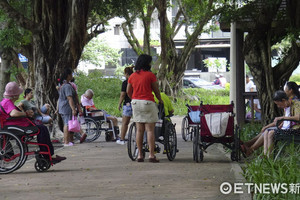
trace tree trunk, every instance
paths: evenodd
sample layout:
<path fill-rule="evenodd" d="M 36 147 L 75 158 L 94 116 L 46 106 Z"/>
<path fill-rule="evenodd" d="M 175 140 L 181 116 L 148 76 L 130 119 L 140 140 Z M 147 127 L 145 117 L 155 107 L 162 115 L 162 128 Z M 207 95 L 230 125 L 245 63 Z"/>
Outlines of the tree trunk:
<path fill-rule="evenodd" d="M 208 11 L 199 21 L 192 34 L 187 36 L 187 39 L 183 49 L 178 54 L 176 48 L 174 41 L 174 34 L 175 30 L 172 30 L 170 22 L 167 17 L 167 0 L 160 0 L 156 2 L 156 6 L 159 12 L 160 29 L 161 51 L 160 60 L 161 58 L 161 65 L 159 69 L 158 76 L 159 81 L 161 89 L 166 93 L 173 96 L 177 96 L 178 92 L 181 87 L 182 83 L 182 78 L 184 75 L 184 71 L 186 70 L 187 64 L 193 50 L 198 43 L 198 37 L 201 33 L 204 27 L 213 14 L 211 11 Z M 212 6 L 211 2 L 208 6 Z M 207 10 L 211 10 L 208 7 Z"/>
<path fill-rule="evenodd" d="M 64 69 L 68 67 L 74 69 L 77 67 L 82 52 L 87 40 L 87 17 L 89 5 L 89 0 L 80 0 L 66 1 L 68 0 L 52 1 L 40 0 L 35 2 L 33 8 L 33 19 L 35 23 L 40 24 L 42 32 L 33 31 L 33 59 L 32 68 L 34 69 L 35 79 L 35 97 L 39 106 L 48 103 L 51 105 L 52 110 L 56 110 L 57 101 L 59 96 L 56 87 L 58 78 L 60 78 Z M 60 120 L 56 120 L 54 126 L 55 127 L 61 127 L 62 125 Z M 55 136 L 58 137 L 59 128 L 54 128 Z"/>
<path fill-rule="evenodd" d="M 1 64 L 0 73 L 0 90 L 1 100 L 3 96 L 4 91 L 5 93 L 5 88 L 6 84 L 10 81 L 10 74 L 11 74 L 10 70 L 12 66 L 13 61 L 13 57 L 12 54 L 11 49 L 0 49 Z"/>
<path fill-rule="evenodd" d="M 35 1 L 33 7 L 33 21 L 37 24 L 39 24 L 42 31 L 38 32 L 33 30 L 33 67 L 37 76 L 35 76 L 35 84 L 36 98 L 40 106 L 47 102 L 55 109 L 58 97 L 58 93 L 56 89 L 57 81 L 66 66 L 74 69 L 76 68 L 86 41 L 87 29 L 86 31 L 87 17 L 89 5 L 89 0 L 77 0 L 69 1 L 65 0 L 57 1 L 51 1 L 41 0 L 39 1 Z"/>

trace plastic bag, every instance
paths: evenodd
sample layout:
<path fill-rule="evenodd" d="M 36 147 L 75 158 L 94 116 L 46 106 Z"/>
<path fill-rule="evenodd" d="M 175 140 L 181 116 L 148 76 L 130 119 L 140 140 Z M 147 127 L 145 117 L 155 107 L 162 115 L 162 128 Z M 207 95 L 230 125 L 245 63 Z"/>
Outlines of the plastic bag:
<path fill-rule="evenodd" d="M 73 116 L 72 115 L 72 120 L 69 120 L 68 123 L 68 130 L 71 132 L 80 132 L 80 124 L 78 120 L 77 121 L 77 117 Z"/>

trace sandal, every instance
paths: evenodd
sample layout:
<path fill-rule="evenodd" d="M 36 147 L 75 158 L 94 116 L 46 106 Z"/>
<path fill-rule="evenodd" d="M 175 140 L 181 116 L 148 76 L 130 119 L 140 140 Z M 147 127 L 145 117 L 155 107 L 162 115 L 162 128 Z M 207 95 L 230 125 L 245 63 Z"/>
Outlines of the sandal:
<path fill-rule="evenodd" d="M 155 155 L 153 158 L 149 158 L 149 162 L 156 163 L 160 162 L 159 161 L 156 157 Z"/>
<path fill-rule="evenodd" d="M 137 162 L 144 162 L 144 158 L 139 158 L 138 157 Z"/>

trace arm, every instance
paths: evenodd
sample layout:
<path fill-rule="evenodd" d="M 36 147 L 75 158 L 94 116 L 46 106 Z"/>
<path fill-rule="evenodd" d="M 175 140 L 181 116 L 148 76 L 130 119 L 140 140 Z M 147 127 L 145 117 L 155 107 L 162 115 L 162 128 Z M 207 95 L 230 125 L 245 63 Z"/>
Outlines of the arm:
<path fill-rule="evenodd" d="M 9 113 L 11 117 L 33 117 L 34 113 L 32 110 L 28 110 L 25 112 L 19 111 L 16 109 L 13 110 Z"/>
<path fill-rule="evenodd" d="M 124 101 L 126 94 L 127 93 L 122 91 L 120 94 L 119 104 L 119 108 L 118 106 L 119 110 L 121 110 L 122 104 L 123 100 Z"/>
<path fill-rule="evenodd" d="M 260 111 L 262 110 L 258 109 L 258 105 L 256 104 L 254 104 L 254 110 L 257 112 L 262 112 Z"/>
<path fill-rule="evenodd" d="M 128 96 L 129 96 L 130 99 L 132 99 L 132 95 L 133 91 L 132 85 L 129 83 L 128 83 L 126 91 Z"/>
<path fill-rule="evenodd" d="M 83 112 L 82 113 L 82 109 L 79 102 L 78 94 L 76 92 L 76 97 L 75 95 L 76 101 L 79 103 L 75 106 L 77 106 L 78 111 L 81 116 Z"/>
<path fill-rule="evenodd" d="M 152 82 L 154 83 L 151 83 L 152 90 L 154 91 L 155 95 L 159 101 L 159 103 L 163 104 L 163 102 L 161 98 L 160 92 L 158 87 L 158 83 L 156 82 Z"/>
<path fill-rule="evenodd" d="M 25 112 L 24 108 L 24 104 L 21 102 L 20 102 L 17 107 L 22 111 Z"/>
<path fill-rule="evenodd" d="M 273 122 L 267 125 L 262 128 L 261 132 L 263 132 L 268 128 L 276 126 L 276 124 L 275 119 Z"/>
<path fill-rule="evenodd" d="M 67 98 L 69 102 L 69 104 L 72 110 L 72 115 L 76 116 L 74 115 L 76 115 L 76 111 L 74 102 L 72 96 L 68 96 Z"/>

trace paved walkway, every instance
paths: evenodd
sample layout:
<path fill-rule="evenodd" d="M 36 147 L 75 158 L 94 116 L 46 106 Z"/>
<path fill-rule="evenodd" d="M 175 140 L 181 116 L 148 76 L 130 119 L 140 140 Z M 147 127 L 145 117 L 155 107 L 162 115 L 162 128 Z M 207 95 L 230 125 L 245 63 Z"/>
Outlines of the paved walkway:
<path fill-rule="evenodd" d="M 238 164 L 230 160 L 220 145 L 212 145 L 204 156 L 204 161 L 201 163 L 194 163 L 192 153 L 192 142 L 184 142 L 181 137 L 180 129 L 182 117 L 176 116 L 172 118 L 176 124 L 179 151 L 174 161 L 170 162 L 165 155 L 161 153 L 156 156 L 160 159 L 160 163 L 151 163 L 147 162 L 141 163 L 131 161 L 127 154 L 127 146 L 119 145 L 113 142 L 105 142 L 103 135 L 97 142 L 78 144 L 72 147 L 65 147 L 55 151 L 60 155 L 67 156 L 67 160 L 52 167 L 47 172 L 41 173 L 36 172 L 33 166 L 34 160 L 29 161 L 20 169 L 11 174 L 0 176 L 0 199 L 3 200 L 27 200 L 44 199 L 42 200 L 78 199 L 95 200 L 99 199 L 114 200 L 124 199 L 133 200 L 150 200 L 167 199 L 174 200 L 203 199 L 207 200 L 226 199 L 250 199 L 250 196 L 245 194 L 239 195 L 231 193 L 228 195 L 223 195 L 219 188 L 221 183 L 225 182 L 236 183 L 245 181 L 241 175 L 241 170 Z"/>

